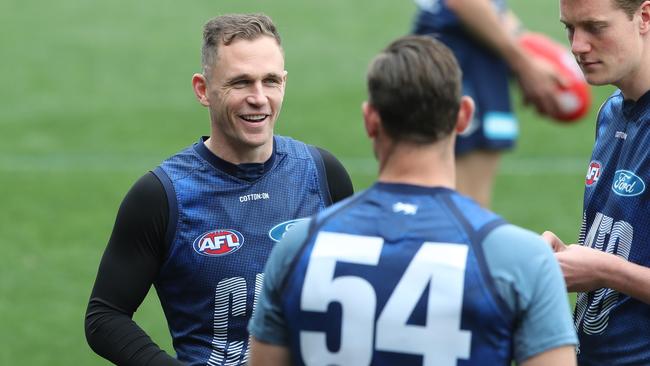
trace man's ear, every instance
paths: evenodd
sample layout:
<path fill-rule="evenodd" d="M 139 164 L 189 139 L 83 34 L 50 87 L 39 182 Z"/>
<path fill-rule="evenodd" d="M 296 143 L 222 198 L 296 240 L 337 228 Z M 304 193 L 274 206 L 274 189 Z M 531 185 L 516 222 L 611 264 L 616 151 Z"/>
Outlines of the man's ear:
<path fill-rule="evenodd" d="M 193 90 L 200 104 L 204 106 L 209 106 L 209 98 L 207 92 L 207 81 L 204 75 L 199 73 L 195 73 L 192 77 L 192 84 Z"/>
<path fill-rule="evenodd" d="M 475 104 L 472 98 L 468 96 L 462 96 L 461 98 L 459 111 L 457 117 L 456 126 L 455 131 L 459 134 L 466 130 L 466 129 L 470 124 L 472 120 L 475 108 Z"/>
<path fill-rule="evenodd" d="M 381 120 L 378 112 L 368 101 L 362 102 L 362 111 L 364 122 L 364 126 L 368 137 L 372 139 L 376 138 L 378 134 L 381 127 Z"/>
<path fill-rule="evenodd" d="M 640 19 L 639 30 L 641 34 L 645 34 L 649 32 L 650 30 L 650 1 L 648 0 L 642 3 L 639 10 Z"/>

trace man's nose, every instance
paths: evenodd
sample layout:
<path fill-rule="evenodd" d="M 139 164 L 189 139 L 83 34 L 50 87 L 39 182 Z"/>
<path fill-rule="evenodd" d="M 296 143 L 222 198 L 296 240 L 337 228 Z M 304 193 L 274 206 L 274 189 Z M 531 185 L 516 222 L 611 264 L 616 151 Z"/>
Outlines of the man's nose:
<path fill-rule="evenodd" d="M 257 82 L 253 84 L 250 94 L 247 96 L 246 100 L 250 105 L 260 106 L 266 104 L 268 100 L 262 84 L 262 82 Z"/>
<path fill-rule="evenodd" d="M 572 53 L 577 56 L 578 55 L 586 53 L 590 51 L 591 47 L 589 40 L 585 33 L 579 30 L 575 30 L 570 40 Z"/>

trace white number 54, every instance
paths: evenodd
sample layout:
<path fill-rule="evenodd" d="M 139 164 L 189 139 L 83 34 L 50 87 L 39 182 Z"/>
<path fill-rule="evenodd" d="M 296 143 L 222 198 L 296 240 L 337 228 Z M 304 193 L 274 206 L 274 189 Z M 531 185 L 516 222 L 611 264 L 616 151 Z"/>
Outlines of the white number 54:
<path fill-rule="evenodd" d="M 334 278 L 335 262 L 342 262 L 365 265 L 377 265 L 384 244 L 382 238 L 327 232 L 321 232 L 317 237 L 307 269 L 301 297 L 301 308 L 306 311 L 326 312 L 330 302 L 339 302 L 342 308 L 340 350 L 331 353 L 326 344 L 325 332 L 300 331 L 300 346 L 303 359 L 307 365 L 370 365 L 374 350 L 423 355 L 423 365 L 456 366 L 457 359 L 468 359 L 470 354 L 471 332 L 460 329 L 465 270 L 468 246 L 459 244 L 425 242 L 414 256 L 375 323 L 376 305 L 377 301 L 374 288 L 364 278 L 353 276 L 341 276 Z M 424 326 L 407 324 L 409 317 L 429 285 L 426 322 Z"/>

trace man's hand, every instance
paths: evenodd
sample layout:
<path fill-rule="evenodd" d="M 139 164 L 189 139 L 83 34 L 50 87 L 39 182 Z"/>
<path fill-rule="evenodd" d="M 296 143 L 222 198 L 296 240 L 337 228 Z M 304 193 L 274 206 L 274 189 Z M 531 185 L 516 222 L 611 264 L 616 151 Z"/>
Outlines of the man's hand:
<path fill-rule="evenodd" d="M 533 104 L 536 108 L 537 112 L 543 115 L 552 116 L 561 114 L 561 106 L 558 97 L 558 88 L 562 86 L 567 86 L 568 82 L 549 61 L 529 55 L 513 69 L 517 78 L 520 87 L 526 104 Z"/>
<path fill-rule="evenodd" d="M 546 231 L 541 235 L 544 240 L 549 243 L 552 249 L 555 253 L 563 251 L 566 249 L 566 246 L 562 240 L 556 235 L 552 232 L 550 231 Z"/>
<path fill-rule="evenodd" d="M 608 261 L 617 260 L 616 256 L 588 247 L 577 244 L 567 245 L 556 235 L 552 232 L 546 231 L 542 234 L 542 238 L 549 243 L 560 265 L 566 284 L 568 292 L 586 292 L 605 287 L 604 269 L 607 268 Z"/>
<path fill-rule="evenodd" d="M 600 288 L 607 287 L 605 279 L 606 272 L 605 269 L 611 261 L 615 261 L 619 258 L 611 254 L 606 253 L 599 250 L 577 244 L 573 244 L 565 247 L 565 249 L 555 254 L 562 270 L 568 291 L 573 292 L 586 292 L 595 290 Z"/>

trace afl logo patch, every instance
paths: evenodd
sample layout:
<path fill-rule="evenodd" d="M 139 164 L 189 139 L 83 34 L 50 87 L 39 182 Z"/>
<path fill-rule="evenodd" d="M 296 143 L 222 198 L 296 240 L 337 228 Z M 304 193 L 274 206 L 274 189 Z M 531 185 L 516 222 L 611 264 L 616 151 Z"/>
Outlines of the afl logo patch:
<path fill-rule="evenodd" d="M 279 224 L 275 226 L 270 230 L 268 234 L 271 239 L 275 242 L 279 242 L 286 234 L 288 232 L 292 229 L 294 225 L 302 221 L 307 220 L 305 217 L 300 219 L 296 219 L 284 222 Z"/>
<path fill-rule="evenodd" d="M 244 239 L 241 233 L 237 231 L 228 229 L 219 229 L 204 233 L 194 241 L 193 246 L 194 250 L 199 254 L 206 256 L 221 256 L 231 254 L 240 249 L 244 243 Z"/>
<path fill-rule="evenodd" d="M 632 172 L 627 170 L 619 170 L 615 172 L 614 179 L 612 186 L 612 190 L 618 195 L 623 196 L 635 196 L 639 195 L 645 191 L 645 184 L 641 178 L 636 175 Z"/>
<path fill-rule="evenodd" d="M 595 160 L 590 162 L 586 176 L 586 178 L 585 182 L 586 186 L 591 186 L 597 182 L 600 177 L 602 169 L 602 166 L 600 162 Z"/>

